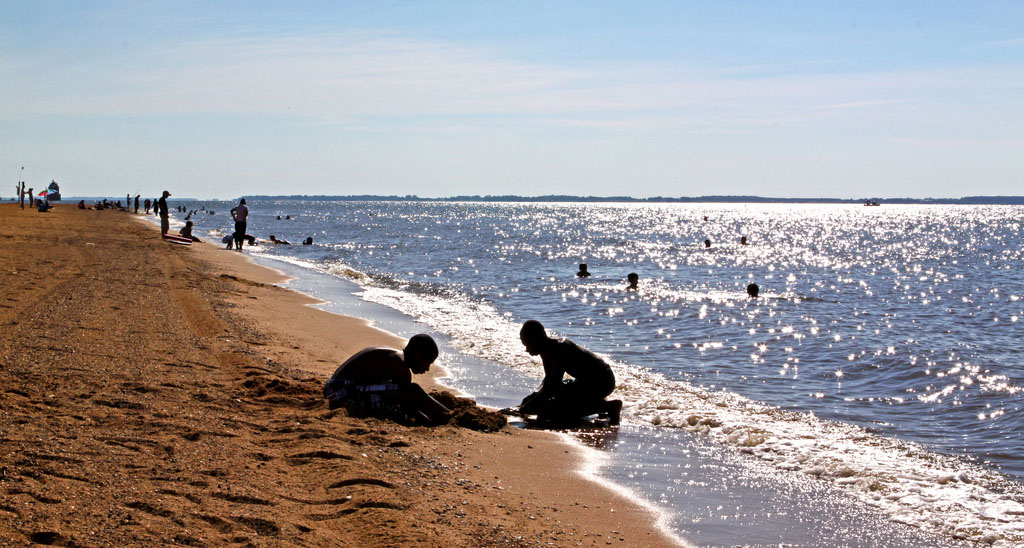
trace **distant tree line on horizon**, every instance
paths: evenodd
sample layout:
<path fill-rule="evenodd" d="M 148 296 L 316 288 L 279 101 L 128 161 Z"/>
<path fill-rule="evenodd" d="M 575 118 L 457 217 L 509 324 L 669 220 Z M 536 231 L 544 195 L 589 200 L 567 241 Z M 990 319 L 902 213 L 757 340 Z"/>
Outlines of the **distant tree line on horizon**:
<path fill-rule="evenodd" d="M 340 196 L 318 195 L 253 195 L 248 197 L 252 200 L 296 200 L 319 201 L 397 201 L 420 202 L 533 202 L 537 203 L 554 202 L 639 203 L 798 203 L 821 204 L 858 204 L 870 201 L 889 204 L 987 205 L 1024 205 L 1024 196 L 969 196 L 958 198 L 868 198 L 852 199 L 830 198 L 783 198 L 752 196 L 726 196 L 716 195 L 692 197 L 656 197 L 640 198 L 625 196 L 584 196 L 562 195 L 529 196 L 507 195 L 469 195 L 435 198 L 420 197 L 415 195 L 388 195 L 348 195 Z"/>

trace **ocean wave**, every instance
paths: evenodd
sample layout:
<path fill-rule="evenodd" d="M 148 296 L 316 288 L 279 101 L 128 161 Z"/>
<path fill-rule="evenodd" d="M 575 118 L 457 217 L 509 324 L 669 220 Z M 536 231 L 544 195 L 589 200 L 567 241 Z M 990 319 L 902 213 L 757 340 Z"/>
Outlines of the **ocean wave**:
<path fill-rule="evenodd" d="M 868 505 L 878 508 L 893 520 L 936 533 L 1001 546 L 1020 546 L 1024 541 L 1024 487 L 998 473 L 956 458 L 931 452 L 917 444 L 874 434 L 859 426 L 821 419 L 810 413 L 789 411 L 762 404 L 726 391 L 710 391 L 633 367 L 616 367 L 620 382 L 617 394 L 627 402 L 626 410 L 631 419 L 660 427 L 677 428 L 700 434 L 779 469 L 825 479 Z"/>
<path fill-rule="evenodd" d="M 895 521 L 941 535 L 1004 547 L 1024 545 L 1024 486 L 1003 475 L 957 457 L 935 453 L 918 444 L 878 435 L 860 426 L 822 419 L 809 412 L 790 411 L 760 403 L 732 392 L 709 390 L 635 365 L 612 362 L 620 383 L 615 394 L 625 402 L 625 420 L 656 427 L 678 429 L 704 436 L 739 453 L 787 473 L 811 476 L 828 482 Z M 361 286 L 360 298 L 396 309 L 451 337 L 455 349 L 517 369 L 539 380 L 542 374 L 541 364 L 523 351 L 518 335 L 520 320 L 484 301 L 435 284 L 411 281 L 360 271 L 339 261 L 319 261 L 277 255 L 273 258 L 352 281 Z M 733 300 L 745 297 L 722 292 L 714 295 L 679 295 L 683 298 Z M 596 289 L 613 290 L 610 285 Z M 566 286 L 567 291 L 581 288 Z"/>
<path fill-rule="evenodd" d="M 958 539 L 967 539 L 1000 547 L 1020 546 L 1024 540 L 1024 486 L 1000 474 L 955 457 L 934 453 L 915 443 L 880 436 L 856 425 L 821 419 L 811 413 L 790 411 L 765 405 L 728 391 L 712 391 L 638 367 L 613 362 L 619 383 L 615 395 L 625 401 L 625 419 L 657 427 L 679 429 L 702 435 L 780 470 L 822 478 L 897 522 Z M 451 337 L 458 350 L 519 369 L 539 379 L 542 374 L 541 365 L 524 353 L 518 338 L 519 323 L 486 303 L 464 297 L 454 300 L 441 296 L 370 285 L 364 287 L 360 297 L 401 311 Z"/>

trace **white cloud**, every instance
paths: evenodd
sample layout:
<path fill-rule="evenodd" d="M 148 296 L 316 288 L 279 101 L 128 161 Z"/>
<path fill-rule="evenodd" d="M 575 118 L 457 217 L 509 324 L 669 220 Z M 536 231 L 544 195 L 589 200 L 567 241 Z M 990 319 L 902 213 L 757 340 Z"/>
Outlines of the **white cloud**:
<path fill-rule="evenodd" d="M 833 110 L 856 109 L 907 103 L 907 100 L 893 99 L 878 99 L 880 100 L 858 101 L 814 106 L 813 110 Z"/>
<path fill-rule="evenodd" d="M 1024 46 L 1024 37 L 1017 37 L 1014 38 L 984 42 L 978 45 L 981 47 L 993 47 L 998 48 L 1017 47 Z"/>
<path fill-rule="evenodd" d="M 456 44 L 412 39 L 394 33 L 336 33 L 280 38 L 246 38 L 183 42 L 171 48 L 130 49 L 98 60 L 94 52 L 72 56 L 40 50 L 20 59 L 0 51 L 0 121 L 34 119 L 29 127 L 47 128 L 11 142 L 8 151 L 36 139 L 43 144 L 38 162 L 65 161 L 80 167 L 97 162 L 87 178 L 106 181 L 113 164 L 124 182 L 156 177 L 164 184 L 195 184 L 194 194 L 205 195 L 213 181 L 247 181 L 273 193 L 282 179 L 325 181 L 316 192 L 339 192 L 338 181 L 372 181 L 382 193 L 414 191 L 422 181 L 432 182 L 433 194 L 466 193 L 485 180 L 511 181 L 513 192 L 542 193 L 560 181 L 587 180 L 594 193 L 619 193 L 622 179 L 657 186 L 673 173 L 694 181 L 730 183 L 721 192 L 768 193 L 830 174 L 840 187 L 902 171 L 933 182 L 954 172 L 952 164 L 987 166 L 992 180 L 1012 180 L 1021 162 L 998 143 L 1017 138 L 1013 130 L 1024 123 L 1020 100 L 1022 65 L 954 67 L 883 72 L 840 73 L 834 63 L 788 67 L 780 71 L 677 64 L 596 64 L 586 66 L 528 62 Z M 974 144 L 971 157 L 944 152 L 949 165 L 926 171 L 936 160 L 904 152 L 936 149 L 913 139 L 962 139 Z M 214 128 L 222 117 L 245 122 L 238 128 Z M 675 186 L 655 193 L 676 194 L 690 192 Z M 988 141 L 1001 153 L 980 155 Z M 871 165 L 854 174 L 850 165 Z"/>
<path fill-rule="evenodd" d="M 124 57 L 86 66 L 56 63 L 49 59 L 19 60 L 22 67 L 34 66 L 35 77 L 5 90 L 0 115 L 7 117 L 41 114 L 137 116 L 197 114 L 292 117 L 332 124 L 355 124 L 368 117 L 481 117 L 481 123 L 513 118 L 564 119 L 569 125 L 665 127 L 676 122 L 684 127 L 748 121 L 756 129 L 765 119 L 796 122 L 806 119 L 806 111 L 836 111 L 893 104 L 918 99 L 945 101 L 944 95 L 955 89 L 1013 87 L 1011 73 L 997 69 L 949 69 L 896 73 L 838 74 L 809 73 L 756 78 L 735 76 L 729 68 L 689 66 L 606 66 L 588 69 L 517 61 L 453 44 L 410 39 L 388 33 L 343 33 L 277 38 L 213 40 L 183 43 L 171 49 L 129 51 Z M 0 64 L 0 75 L 13 82 L 21 71 L 8 62 Z"/>

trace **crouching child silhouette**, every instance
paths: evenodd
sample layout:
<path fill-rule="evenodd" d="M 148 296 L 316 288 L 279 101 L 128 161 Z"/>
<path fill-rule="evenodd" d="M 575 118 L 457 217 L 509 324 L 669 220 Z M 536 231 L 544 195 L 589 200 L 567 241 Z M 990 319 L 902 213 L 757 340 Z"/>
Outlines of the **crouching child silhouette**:
<path fill-rule="evenodd" d="M 539 390 L 525 397 L 517 408 L 502 410 L 508 413 L 516 413 L 524 416 L 535 415 L 538 421 L 559 424 L 571 424 L 588 415 L 597 414 L 608 419 L 609 426 L 619 424 L 622 400 L 605 400 L 615 388 L 615 378 L 610 366 L 598 356 L 568 339 L 556 339 L 548 336 L 542 323 L 530 319 L 521 327 L 520 338 L 529 354 L 541 357 L 544 369 L 544 378 Z M 566 373 L 573 378 L 563 380 Z"/>
<path fill-rule="evenodd" d="M 417 424 L 434 425 L 447 423 L 451 415 L 450 410 L 427 394 L 420 386 L 412 381 L 412 374 L 422 374 L 427 372 L 439 353 L 435 342 L 429 335 L 419 334 L 410 338 L 403 351 L 387 347 L 370 347 L 359 351 L 339 366 L 324 386 L 323 393 L 331 409 L 345 407 L 351 412 L 402 421 L 411 420 Z"/>

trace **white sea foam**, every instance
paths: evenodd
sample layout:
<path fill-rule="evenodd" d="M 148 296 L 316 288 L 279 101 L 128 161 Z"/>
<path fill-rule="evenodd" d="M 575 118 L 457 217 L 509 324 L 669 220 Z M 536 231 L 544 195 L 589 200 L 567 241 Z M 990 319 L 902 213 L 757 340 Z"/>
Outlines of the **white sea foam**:
<path fill-rule="evenodd" d="M 788 411 L 759 403 L 728 391 L 711 391 L 627 364 L 614 364 L 619 384 L 615 395 L 624 400 L 627 420 L 697 433 L 782 470 L 827 480 L 848 494 L 888 515 L 892 520 L 938 534 L 990 544 L 999 547 L 1024 546 L 1024 487 L 1000 474 L 954 457 L 931 453 L 918 444 L 876 435 L 858 426 L 821 419 L 810 413 Z M 452 337 L 459 350 L 517 368 L 539 378 L 541 367 L 524 352 L 518 340 L 519 325 L 486 303 L 370 285 L 360 293 L 365 299 L 400 310 Z M 350 269 L 334 269 L 336 273 L 349 272 L 348 277 L 358 281 L 365 276 Z"/>
<path fill-rule="evenodd" d="M 831 484 L 894 520 L 953 538 L 968 539 L 1001 547 L 1024 546 L 1024 486 L 996 472 L 955 457 L 935 453 L 918 444 L 878 435 L 859 426 L 822 419 L 809 412 L 796 412 L 765 405 L 731 392 L 710 390 L 629 364 L 614 364 L 619 383 L 616 395 L 626 401 L 626 419 L 638 423 L 693 432 L 785 473 L 816 477 Z M 310 261 L 281 255 L 273 258 L 354 281 L 363 287 L 362 298 L 397 309 L 451 337 L 457 349 L 518 369 L 539 379 L 542 367 L 524 352 L 518 339 L 519 321 L 486 302 L 429 283 L 411 282 L 361 272 L 344 264 Z M 746 297 L 725 291 L 691 291 L 668 287 L 647 279 L 645 293 L 672 302 L 746 303 Z M 612 292 L 621 285 L 604 283 L 588 287 L 556 286 L 550 290 L 579 291 L 579 299 L 596 297 L 596 291 Z"/>

